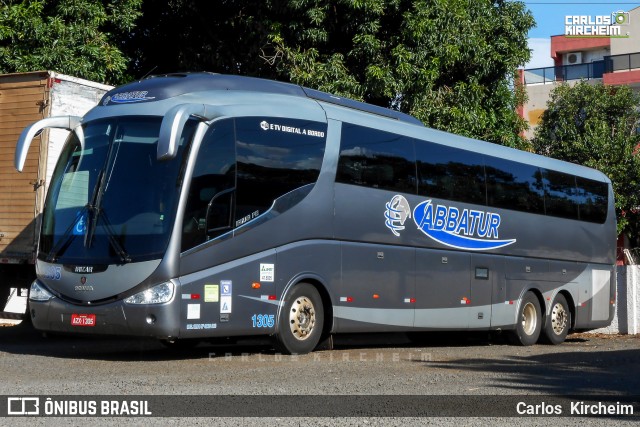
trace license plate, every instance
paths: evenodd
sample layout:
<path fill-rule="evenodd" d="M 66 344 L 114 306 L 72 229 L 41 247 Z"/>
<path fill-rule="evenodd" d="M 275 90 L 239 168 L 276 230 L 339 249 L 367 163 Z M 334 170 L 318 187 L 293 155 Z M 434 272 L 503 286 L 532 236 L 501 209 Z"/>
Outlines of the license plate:
<path fill-rule="evenodd" d="M 71 319 L 71 326 L 79 326 L 92 327 L 96 325 L 96 314 L 72 314 Z"/>

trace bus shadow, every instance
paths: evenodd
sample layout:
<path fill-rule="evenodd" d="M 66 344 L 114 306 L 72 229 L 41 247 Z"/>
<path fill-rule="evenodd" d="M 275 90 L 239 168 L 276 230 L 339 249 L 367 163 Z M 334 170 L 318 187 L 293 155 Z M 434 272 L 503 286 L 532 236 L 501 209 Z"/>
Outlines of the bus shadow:
<path fill-rule="evenodd" d="M 158 361 L 214 359 L 253 355 L 281 355 L 269 337 L 243 337 L 233 340 L 204 341 L 195 345 L 187 345 L 168 348 L 156 339 L 150 338 L 107 336 L 44 334 L 34 329 L 28 321 L 19 325 L 8 327 L 0 327 L 0 352 L 12 354 L 25 354 L 59 358 L 116 361 Z M 420 342 L 406 334 L 400 333 L 340 334 L 333 338 L 332 348 L 337 351 L 354 349 L 411 348 L 478 348 L 497 345 L 508 345 L 503 336 L 481 332 L 442 332 L 419 334 Z M 508 374 L 515 375 L 523 363 L 514 359 L 488 361 L 484 359 L 461 359 L 456 361 L 438 362 L 429 362 L 431 367 L 436 366 L 443 369 L 496 370 L 505 370 L 505 379 Z M 536 363 L 525 363 L 524 374 L 538 374 L 544 371 L 546 362 Z M 585 363 L 591 361 L 597 365 L 591 357 L 592 353 L 585 353 Z M 585 339 L 569 337 L 568 342 L 583 342 Z M 564 354 L 547 355 L 558 358 L 559 367 Z M 329 349 L 320 347 L 319 351 Z M 540 372 L 535 370 L 538 365 Z"/>
<path fill-rule="evenodd" d="M 135 337 L 79 335 L 70 335 L 51 333 L 43 333 L 34 329 L 29 322 L 23 322 L 18 326 L 0 327 L 0 352 L 15 354 L 25 354 L 59 358 L 116 361 L 162 361 L 231 358 L 255 355 L 276 356 L 282 353 L 275 347 L 272 339 L 268 337 L 240 337 L 233 339 L 215 339 L 196 342 L 191 340 L 179 341 L 175 346 L 166 346 L 156 339 Z M 408 346 L 410 343 L 402 333 L 348 334 L 335 337 L 333 343 L 333 350 L 345 350 L 363 348 L 382 348 Z M 320 346 L 319 351 L 331 348 Z"/>
<path fill-rule="evenodd" d="M 533 393 L 563 395 L 625 394 L 636 395 L 640 389 L 640 348 L 602 351 L 575 351 L 538 354 L 524 356 L 516 355 L 498 358 L 470 358 L 450 359 L 443 361 L 415 361 L 423 364 L 430 369 L 436 368 L 445 370 L 500 374 L 497 378 L 492 377 L 490 388 L 513 390 L 515 394 L 526 394 Z"/>
<path fill-rule="evenodd" d="M 200 359 L 254 355 L 279 355 L 280 351 L 275 348 L 271 339 L 267 337 L 242 337 L 232 340 L 223 339 L 204 341 L 197 343 L 187 341 L 173 347 L 167 347 L 156 339 L 150 338 L 112 336 L 72 335 L 45 333 L 35 330 L 29 322 L 23 322 L 19 325 L 8 327 L 0 327 L 0 351 L 12 354 L 26 354 L 60 358 L 117 361 L 158 361 Z M 334 336 L 331 344 L 326 343 L 318 348 L 319 351 L 333 349 L 337 351 L 366 348 L 389 348 L 393 347 L 410 348 L 426 343 L 415 343 L 402 333 L 369 333 L 367 334 L 347 334 Z M 482 346 L 496 344 L 487 333 L 430 333 L 425 335 L 428 341 L 427 346 L 437 347 Z"/>
<path fill-rule="evenodd" d="M 269 354 L 277 354 L 269 340 L 250 337 L 236 341 L 219 340 L 213 344 L 209 342 L 202 342 L 195 345 L 189 345 L 170 347 L 163 345 L 159 340 L 151 338 L 108 336 L 74 335 L 43 333 L 34 329 L 29 322 L 23 322 L 19 325 L 4 327 L 0 327 L 0 352 L 61 358 L 114 361 L 162 361 L 200 359 L 206 359 L 214 357 L 264 353 Z"/>

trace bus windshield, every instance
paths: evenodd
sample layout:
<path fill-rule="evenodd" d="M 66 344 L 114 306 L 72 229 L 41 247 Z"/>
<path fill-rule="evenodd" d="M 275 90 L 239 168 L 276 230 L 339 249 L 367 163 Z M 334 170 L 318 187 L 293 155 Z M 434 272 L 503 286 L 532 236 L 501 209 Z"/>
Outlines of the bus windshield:
<path fill-rule="evenodd" d="M 120 264 L 161 258 L 166 249 L 173 226 L 182 176 L 185 149 L 193 134 L 195 127 L 193 121 L 186 124 L 175 159 L 165 161 L 157 161 L 157 146 L 161 117 L 126 117 L 95 121 L 83 125 L 84 147 L 74 131 L 68 137 L 53 174 L 46 199 L 40 240 L 39 259 L 50 262 L 73 264 Z"/>

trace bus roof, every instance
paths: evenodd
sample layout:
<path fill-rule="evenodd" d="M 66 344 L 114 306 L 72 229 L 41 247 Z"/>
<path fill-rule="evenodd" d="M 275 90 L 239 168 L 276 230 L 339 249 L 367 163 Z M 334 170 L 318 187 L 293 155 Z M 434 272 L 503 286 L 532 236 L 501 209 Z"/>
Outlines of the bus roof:
<path fill-rule="evenodd" d="M 123 104 L 137 102 L 160 101 L 189 93 L 216 90 L 232 90 L 279 94 L 313 99 L 413 124 L 423 126 L 422 122 L 410 115 L 397 111 L 333 95 L 320 91 L 293 84 L 257 78 L 234 75 L 226 75 L 202 72 L 204 73 L 179 73 L 153 76 L 118 87 L 106 93 L 100 102 L 101 105 Z"/>

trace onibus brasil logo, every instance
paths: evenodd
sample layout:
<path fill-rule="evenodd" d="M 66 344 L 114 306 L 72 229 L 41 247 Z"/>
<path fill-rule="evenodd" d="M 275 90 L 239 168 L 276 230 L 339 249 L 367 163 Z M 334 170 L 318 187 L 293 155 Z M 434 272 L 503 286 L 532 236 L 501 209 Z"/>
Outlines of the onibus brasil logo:
<path fill-rule="evenodd" d="M 470 209 L 463 209 L 453 206 L 434 204 L 431 199 L 419 203 L 412 212 L 408 201 L 402 195 L 395 195 L 385 206 L 385 226 L 390 229 L 395 236 L 400 236 L 400 231 L 404 230 L 407 219 L 412 218 L 418 229 L 433 240 L 450 247 L 461 249 L 481 251 L 495 249 L 510 245 L 516 242 L 516 239 L 499 239 L 499 229 L 502 217 L 496 213 Z"/>

